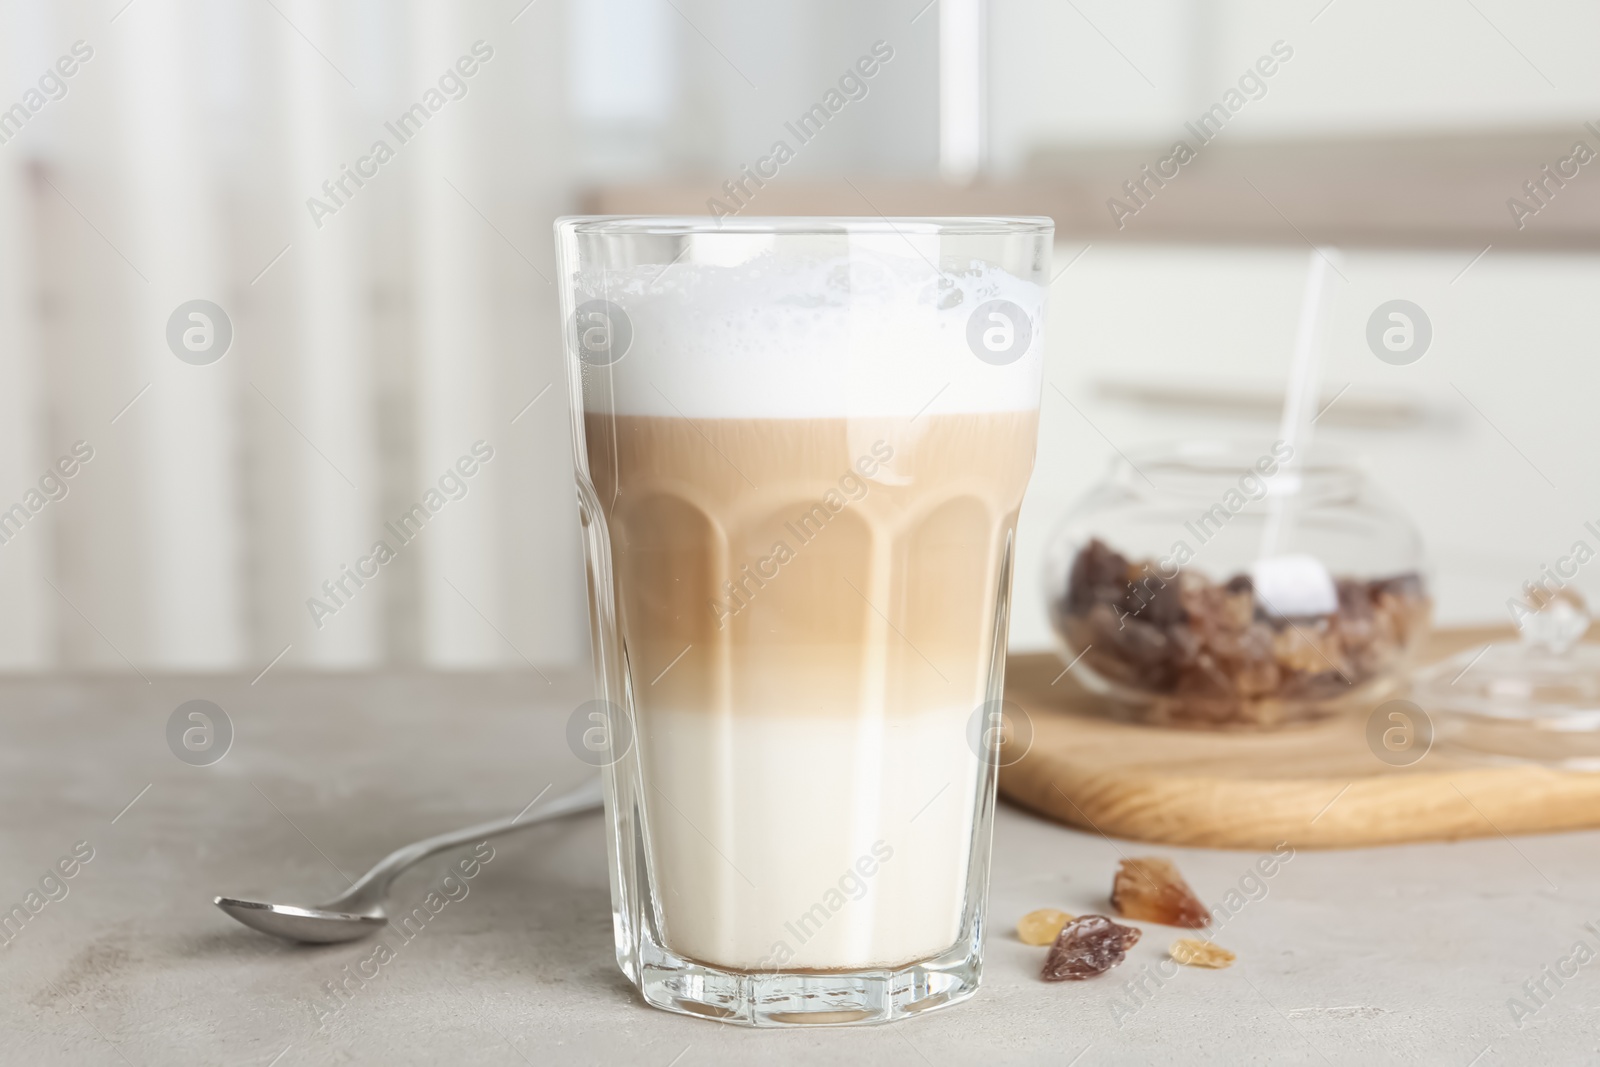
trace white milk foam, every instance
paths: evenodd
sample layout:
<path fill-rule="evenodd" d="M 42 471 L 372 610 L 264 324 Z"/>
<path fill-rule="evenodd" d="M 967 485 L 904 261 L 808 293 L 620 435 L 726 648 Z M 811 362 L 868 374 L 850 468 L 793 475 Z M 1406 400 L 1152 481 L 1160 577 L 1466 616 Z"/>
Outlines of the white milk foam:
<path fill-rule="evenodd" d="M 987 263 L 972 261 L 963 269 L 940 272 L 908 247 L 899 254 L 857 243 L 849 256 L 806 256 L 789 250 L 780 260 L 771 248 L 734 267 L 686 259 L 665 268 L 658 264 L 583 274 L 576 279 L 577 303 L 604 299 L 624 309 L 631 325 L 632 344 L 615 364 L 583 367 L 586 409 L 617 414 L 717 418 L 909 417 L 917 414 L 1005 412 L 1037 408 L 1042 384 L 1045 288 Z M 980 304 L 1001 298 L 1024 310 L 1031 324 L 1031 342 L 1019 359 L 999 366 L 979 358 L 968 344 L 969 321 Z"/>

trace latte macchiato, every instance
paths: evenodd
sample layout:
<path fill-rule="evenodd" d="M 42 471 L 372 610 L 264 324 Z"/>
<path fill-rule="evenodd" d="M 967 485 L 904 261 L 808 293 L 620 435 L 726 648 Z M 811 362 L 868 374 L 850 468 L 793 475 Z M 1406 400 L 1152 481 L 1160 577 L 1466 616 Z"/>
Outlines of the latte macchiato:
<path fill-rule="evenodd" d="M 968 727 L 992 690 L 994 658 L 1001 651 L 1015 522 L 1034 456 L 1041 369 L 1039 346 L 1004 366 L 976 358 L 967 343 L 969 318 L 983 300 L 1004 299 L 1042 320 L 1042 289 L 984 263 L 938 273 L 887 236 L 882 257 L 773 259 L 756 249 L 739 265 L 696 262 L 580 280 L 579 299 L 606 300 L 626 310 L 631 347 L 617 360 L 583 368 L 583 436 L 589 478 L 610 551 L 611 601 L 634 719 L 644 850 L 654 913 L 665 947 L 689 960 L 732 971 L 830 972 L 896 967 L 944 953 L 963 935 L 983 766 Z"/>
<path fill-rule="evenodd" d="M 668 945 L 687 956 L 725 967 L 841 968 L 899 964 L 935 954 L 955 942 L 963 898 L 978 760 L 967 739 L 967 722 L 983 701 L 994 642 L 994 609 L 1034 448 L 1036 415 L 1030 412 L 924 415 L 913 423 L 884 419 L 715 419 L 622 415 L 605 431 L 589 426 L 590 465 L 607 517 L 616 574 L 619 624 L 627 644 L 654 859 Z M 823 899 L 841 877 L 851 882 L 849 907 L 831 909 Z"/>

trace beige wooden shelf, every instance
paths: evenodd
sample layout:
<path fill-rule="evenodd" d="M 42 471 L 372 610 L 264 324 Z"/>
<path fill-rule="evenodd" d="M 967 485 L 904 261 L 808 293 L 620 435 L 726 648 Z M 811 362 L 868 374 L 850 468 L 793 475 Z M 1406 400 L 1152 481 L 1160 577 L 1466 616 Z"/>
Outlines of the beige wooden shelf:
<path fill-rule="evenodd" d="M 1114 196 L 1133 206 L 1122 186 L 1169 154 L 1172 142 L 1065 149 L 1039 152 L 1024 176 L 1013 182 L 958 187 L 931 181 L 849 180 L 807 182 L 778 176 L 756 192 L 741 215 L 927 215 L 1042 214 L 1053 217 L 1063 240 L 1334 244 L 1346 246 L 1523 250 L 1600 250 L 1600 157 L 1581 167 L 1558 188 L 1541 169 L 1569 156 L 1580 139 L 1600 155 L 1600 133 L 1574 126 L 1475 134 L 1256 141 L 1213 140 L 1160 189 L 1147 182 L 1154 195 L 1119 228 L 1106 201 Z M 660 183 L 611 185 L 592 189 L 583 198 L 585 212 L 604 214 L 708 214 L 707 200 L 719 197 L 725 176 Z M 1539 210 L 1519 227 L 1506 202 L 1514 196 Z M 1523 183 L 1543 179 L 1550 192 L 1543 207 L 1530 198 Z"/>

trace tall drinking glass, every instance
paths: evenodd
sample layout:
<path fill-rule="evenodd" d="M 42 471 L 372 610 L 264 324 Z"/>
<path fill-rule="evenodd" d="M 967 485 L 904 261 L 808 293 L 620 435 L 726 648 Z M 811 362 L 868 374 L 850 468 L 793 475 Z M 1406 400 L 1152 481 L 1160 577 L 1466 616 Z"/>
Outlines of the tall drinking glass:
<path fill-rule="evenodd" d="M 1042 327 L 1053 223 L 1047 218 L 565 218 L 556 223 L 580 512 L 584 526 L 599 699 L 574 716 L 574 751 L 605 768 L 616 960 L 653 1006 L 751 1025 L 879 1023 L 969 998 L 979 984 L 998 755 L 994 727 L 1002 689 L 1016 517 L 1033 464 L 1042 374 Z"/>

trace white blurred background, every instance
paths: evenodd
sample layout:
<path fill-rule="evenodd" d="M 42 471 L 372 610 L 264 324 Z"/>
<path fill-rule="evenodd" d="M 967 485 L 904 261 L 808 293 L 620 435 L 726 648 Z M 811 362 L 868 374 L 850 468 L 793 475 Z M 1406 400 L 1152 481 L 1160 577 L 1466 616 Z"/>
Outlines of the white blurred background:
<path fill-rule="evenodd" d="M 1530 129 L 1598 145 L 1600 6 L 1575 0 L 1273 0 L 494 0 L 0 0 L 0 134 L 0 510 L 19 503 L 80 440 L 94 455 L 0 547 L 0 671 L 220 669 L 567 666 L 588 653 L 553 275 L 552 218 L 597 204 L 709 198 L 880 40 L 895 57 L 773 184 L 871 183 L 873 206 L 898 214 L 894 187 L 990 187 L 1071 185 L 1060 160 L 1168 144 L 1279 39 L 1295 54 L 1222 134 L 1234 146 L 1502 136 Z M 1327 395 L 1349 386 L 1318 431 L 1366 455 L 1377 478 L 1414 513 L 1429 544 L 1443 622 L 1509 622 L 1505 602 L 1600 518 L 1593 407 L 1600 385 L 1592 325 L 1600 267 L 1577 213 L 1600 175 L 1587 166 L 1536 220 L 1545 244 L 1522 244 L 1502 203 L 1518 183 L 1473 191 L 1506 239 L 1464 232 L 1347 247 L 1328 328 Z M 1047 645 L 1037 561 L 1052 523 L 1120 448 L 1192 435 L 1272 437 L 1308 254 L 1304 242 L 1168 238 L 1160 198 L 1129 224 L 1135 240 L 1063 223 L 1049 323 L 1050 380 L 1080 411 L 1046 391 L 1038 468 L 1023 518 L 1014 646 Z M 307 606 L 479 440 L 495 454 L 417 538 L 319 627 Z M 314 218 L 306 203 L 360 157 L 478 41 L 475 73 L 333 213 Z M 1420 303 L 1434 322 L 1433 349 L 1411 367 L 1380 363 L 1363 343 L 1366 316 L 1393 297 Z M 220 304 L 234 326 L 227 355 L 204 367 L 177 360 L 165 341 L 168 316 L 194 298 Z M 1510 168 L 1531 179 L 1554 155 L 1527 154 Z M 1095 208 L 1119 190 L 1101 184 L 1074 194 Z M 1430 190 L 1399 182 L 1396 200 L 1426 201 Z M 1340 181 L 1310 195 L 1338 202 Z"/>

